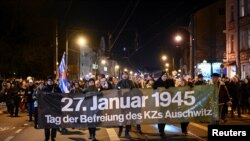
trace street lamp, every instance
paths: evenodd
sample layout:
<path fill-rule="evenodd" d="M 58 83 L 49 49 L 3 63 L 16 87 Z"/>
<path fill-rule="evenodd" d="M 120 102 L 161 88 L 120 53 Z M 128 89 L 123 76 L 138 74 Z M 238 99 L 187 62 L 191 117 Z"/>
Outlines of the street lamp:
<path fill-rule="evenodd" d="M 77 43 L 80 47 L 82 47 L 87 45 L 87 39 L 85 37 L 81 36 L 79 38 L 78 36 Z"/>
<path fill-rule="evenodd" d="M 162 55 L 161 59 L 164 61 L 168 60 L 167 59 L 167 56 L 166 55 Z"/>
<path fill-rule="evenodd" d="M 179 43 L 180 42 L 182 41 L 182 36 L 178 35 L 175 36 L 175 41 Z"/>
<path fill-rule="evenodd" d="M 106 60 L 102 59 L 101 62 L 102 65 L 105 65 L 106 64 Z"/>
<path fill-rule="evenodd" d="M 169 63 L 166 63 L 165 66 L 168 67 L 169 67 Z"/>
<path fill-rule="evenodd" d="M 133 73 L 133 71 L 130 71 L 130 75 L 134 74 Z"/>
<path fill-rule="evenodd" d="M 73 39 L 68 35 L 71 35 L 67 32 L 81 32 L 78 30 L 67 30 L 66 28 L 66 68 L 68 72 L 69 68 L 69 39 Z M 78 36 L 78 38 L 73 37 L 77 40 L 74 42 L 81 47 L 85 47 L 87 44 L 87 40 L 86 38 L 82 36 Z M 79 61 L 78 65 L 79 65 L 78 69 L 79 67 L 79 79 L 80 77 L 80 62 L 81 52 L 79 47 Z M 78 50 L 72 49 L 70 49 L 76 52 L 78 51 Z M 75 64 L 76 66 L 77 68 L 77 64 Z"/>
<path fill-rule="evenodd" d="M 163 63 L 167 60 L 167 56 L 166 55 L 162 55 L 161 58 L 161 59 L 163 62 Z M 162 64 L 161 67 L 161 69 L 164 69 L 164 64 Z"/>

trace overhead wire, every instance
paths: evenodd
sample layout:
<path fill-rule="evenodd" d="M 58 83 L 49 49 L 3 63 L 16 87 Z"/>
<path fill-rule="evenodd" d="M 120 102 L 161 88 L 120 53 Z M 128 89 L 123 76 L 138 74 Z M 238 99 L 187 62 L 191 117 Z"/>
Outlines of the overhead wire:
<path fill-rule="evenodd" d="M 110 48 L 110 50 L 112 50 L 115 44 L 119 38 L 120 35 L 126 26 L 128 22 L 132 16 L 135 10 L 139 4 L 140 0 L 138 0 L 133 8 L 131 12 L 127 18 L 125 22 L 118 33 L 118 34 L 115 39 L 113 43 Z"/>
<path fill-rule="evenodd" d="M 150 43 L 157 37 L 167 30 L 169 28 L 174 25 L 180 20 L 184 18 L 188 15 L 194 11 L 194 9 L 196 9 L 202 5 L 203 5 L 205 1 L 202 2 L 194 8 L 189 10 L 189 11 L 184 14 L 183 16 L 178 18 L 173 22 L 166 27 L 165 30 L 162 30 L 158 32 L 144 44 L 132 53 L 130 54 L 129 58 L 133 57 L 135 53 L 136 53 L 140 50 L 142 49 Z"/>
<path fill-rule="evenodd" d="M 113 30 L 111 34 L 113 35 L 116 31 L 120 24 L 124 18 L 129 8 L 131 3 L 132 3 L 132 0 L 131 0 L 129 4 L 123 13 L 123 14 L 115 28 Z"/>

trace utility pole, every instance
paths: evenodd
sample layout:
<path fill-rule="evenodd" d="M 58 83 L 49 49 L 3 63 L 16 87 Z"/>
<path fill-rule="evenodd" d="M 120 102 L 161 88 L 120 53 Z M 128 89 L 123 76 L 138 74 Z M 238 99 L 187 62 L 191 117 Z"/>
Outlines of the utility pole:
<path fill-rule="evenodd" d="M 56 52 L 55 50 L 56 54 L 55 59 L 56 71 L 56 79 L 59 79 L 57 77 L 59 77 L 58 74 L 58 64 L 59 66 L 58 57 L 58 30 L 57 21 L 56 23 Z"/>
<path fill-rule="evenodd" d="M 194 42 L 195 44 L 194 35 L 194 16 L 192 13 L 191 18 L 191 26 L 190 41 L 190 65 L 191 77 L 194 78 L 195 76 L 194 68 L 195 60 L 195 47 Z"/>

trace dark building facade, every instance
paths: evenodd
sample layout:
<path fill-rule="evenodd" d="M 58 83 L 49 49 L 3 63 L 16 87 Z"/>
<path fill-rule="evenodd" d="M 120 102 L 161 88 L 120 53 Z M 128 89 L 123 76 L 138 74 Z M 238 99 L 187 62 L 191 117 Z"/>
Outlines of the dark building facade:
<path fill-rule="evenodd" d="M 226 3 L 226 37 L 227 41 L 226 52 L 226 58 L 225 63 L 228 71 L 227 75 L 228 77 L 232 77 L 237 74 L 241 78 L 245 78 L 245 77 L 250 75 L 250 21 L 250 0 L 227 0 Z"/>
<path fill-rule="evenodd" d="M 223 62 L 224 54 L 226 50 L 226 38 L 225 31 L 226 27 L 225 20 L 225 0 L 219 0 L 197 11 L 193 14 L 193 21 L 191 24 L 193 23 L 193 30 L 191 27 L 191 31 L 193 31 L 193 43 L 192 45 L 194 49 L 194 60 L 195 60 L 194 64 L 197 66 L 198 63 L 202 63 L 204 59 L 205 60 L 209 63 L 219 62 Z M 197 69 L 196 68 L 196 73 L 199 73 Z"/>

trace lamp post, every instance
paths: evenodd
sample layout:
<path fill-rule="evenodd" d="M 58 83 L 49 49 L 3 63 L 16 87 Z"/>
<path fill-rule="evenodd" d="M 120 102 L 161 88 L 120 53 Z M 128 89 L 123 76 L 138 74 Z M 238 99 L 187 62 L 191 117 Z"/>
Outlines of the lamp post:
<path fill-rule="evenodd" d="M 194 46 L 193 48 L 194 41 L 192 36 L 190 32 L 190 30 L 189 32 L 186 28 L 185 31 L 188 31 L 189 35 L 189 48 L 190 46 L 189 54 L 190 54 L 189 58 L 189 62 L 190 74 L 192 78 L 194 78 L 194 74 L 195 76 L 194 71 Z M 183 41 L 183 39 L 181 35 L 177 34 L 174 38 L 174 39 L 177 44 L 177 48 Z"/>
<path fill-rule="evenodd" d="M 71 73 L 68 71 L 70 71 L 69 62 L 69 52 L 70 50 L 76 53 L 77 53 L 79 57 L 78 56 L 78 60 L 76 55 L 73 57 L 77 59 L 78 61 L 79 59 L 78 64 L 73 64 L 75 65 L 75 69 L 71 69 L 76 71 L 73 72 L 73 78 L 77 78 L 77 75 L 79 79 L 80 78 L 80 67 L 81 53 L 81 49 L 82 47 L 86 47 L 87 45 L 87 39 L 83 36 L 78 34 L 81 32 L 78 30 L 66 30 L 66 65 L 67 73 Z M 75 49 L 71 48 L 71 50 L 69 47 L 69 41 L 70 43 L 72 39 L 74 40 L 74 44 L 78 44 L 76 45 L 79 46 L 79 49 Z M 69 36 L 69 31 L 74 32 L 74 34 L 78 33 L 77 37 L 78 38 L 74 37 L 73 38 Z M 77 71 L 78 69 L 79 71 Z"/>
<path fill-rule="evenodd" d="M 176 48 L 177 47 L 178 48 L 179 47 L 181 43 L 183 38 L 182 37 L 181 35 L 177 34 L 174 38 L 174 39 L 177 44 Z M 174 60 L 173 60 L 173 64 L 174 64 Z M 181 63 L 180 66 L 178 67 L 181 67 Z M 174 68 L 173 68 L 174 70 L 176 69 Z M 172 58 L 174 59 L 174 57 Z M 181 57 L 180 58 L 181 60 Z M 173 66 L 174 66 L 174 65 L 173 65 Z"/>
<path fill-rule="evenodd" d="M 79 67 L 79 77 L 78 77 L 80 80 L 81 76 L 81 49 L 82 47 L 86 47 L 87 45 L 87 39 L 85 37 L 81 36 L 79 36 L 77 40 L 77 44 L 78 44 L 80 48 L 79 49 L 79 64 L 78 62 L 79 66 L 78 69 Z"/>
<path fill-rule="evenodd" d="M 167 59 L 167 56 L 166 55 L 162 55 L 161 58 L 161 60 L 164 62 L 162 63 L 164 64 Z M 162 66 L 162 71 L 164 69 L 164 65 L 163 65 Z"/>

